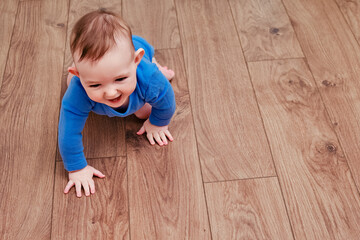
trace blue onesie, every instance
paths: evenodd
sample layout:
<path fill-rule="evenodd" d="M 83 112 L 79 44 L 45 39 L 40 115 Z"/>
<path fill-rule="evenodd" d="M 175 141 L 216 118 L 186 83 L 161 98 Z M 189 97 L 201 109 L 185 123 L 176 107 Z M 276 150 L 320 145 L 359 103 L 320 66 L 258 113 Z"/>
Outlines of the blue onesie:
<path fill-rule="evenodd" d="M 106 115 L 110 117 L 124 117 L 133 114 L 142 107 L 145 103 L 149 103 L 153 107 L 149 119 L 150 123 L 157 126 L 163 126 L 168 125 L 175 111 L 175 98 L 173 90 L 169 82 L 152 61 L 154 53 L 154 48 L 142 38 L 134 35 L 132 38 L 134 44 L 135 50 L 142 48 L 145 50 L 145 54 L 137 68 L 137 81 L 136 88 L 133 93 L 129 96 L 129 105 L 125 112 L 119 112 L 107 105 L 95 102 L 88 97 L 78 77 L 74 76 L 71 81 L 67 90 L 62 100 L 62 104 L 60 112 L 58 135 L 59 148 L 64 164 L 66 170 L 71 171 L 79 170 L 87 166 L 87 163 L 83 151 L 82 134 L 81 134 L 90 111 L 94 112 L 101 115 Z"/>

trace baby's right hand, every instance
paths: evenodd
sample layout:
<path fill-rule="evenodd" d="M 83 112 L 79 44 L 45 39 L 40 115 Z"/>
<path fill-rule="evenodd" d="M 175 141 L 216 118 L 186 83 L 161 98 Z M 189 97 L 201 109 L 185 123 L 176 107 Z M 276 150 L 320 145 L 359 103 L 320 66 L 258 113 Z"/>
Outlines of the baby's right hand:
<path fill-rule="evenodd" d="M 95 185 L 93 179 L 92 180 L 93 176 L 94 175 L 100 178 L 104 178 L 106 176 L 96 169 L 88 165 L 86 167 L 80 170 L 72 172 L 69 172 L 69 181 L 66 186 L 64 192 L 66 194 L 68 193 L 71 188 L 75 185 L 76 193 L 77 197 L 81 197 L 81 189 L 83 186 L 85 193 L 85 195 L 88 196 L 91 194 L 95 194 Z"/>

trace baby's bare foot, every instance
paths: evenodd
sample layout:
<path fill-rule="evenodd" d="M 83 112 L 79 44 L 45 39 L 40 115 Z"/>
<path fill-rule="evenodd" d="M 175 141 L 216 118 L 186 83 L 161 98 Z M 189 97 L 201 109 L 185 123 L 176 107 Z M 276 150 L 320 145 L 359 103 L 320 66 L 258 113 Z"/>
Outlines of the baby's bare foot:
<path fill-rule="evenodd" d="M 170 81 L 174 78 L 175 74 L 173 70 L 169 69 L 166 66 L 162 67 L 164 66 L 160 66 L 158 65 L 159 70 L 161 71 L 166 78 Z"/>

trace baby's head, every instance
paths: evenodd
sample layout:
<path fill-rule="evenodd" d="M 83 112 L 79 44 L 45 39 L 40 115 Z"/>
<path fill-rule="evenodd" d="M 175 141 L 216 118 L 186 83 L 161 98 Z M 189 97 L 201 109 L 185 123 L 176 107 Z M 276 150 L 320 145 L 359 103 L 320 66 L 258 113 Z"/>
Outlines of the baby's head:
<path fill-rule="evenodd" d="M 75 25 L 70 38 L 70 46 L 75 66 L 69 68 L 69 72 L 79 77 L 82 84 L 90 99 L 94 101 L 108 105 L 115 108 L 127 104 L 129 95 L 136 89 L 136 69 L 144 54 L 144 49 L 135 50 L 132 41 L 131 29 L 121 17 L 111 12 L 109 12 L 101 9 L 84 15 Z"/>

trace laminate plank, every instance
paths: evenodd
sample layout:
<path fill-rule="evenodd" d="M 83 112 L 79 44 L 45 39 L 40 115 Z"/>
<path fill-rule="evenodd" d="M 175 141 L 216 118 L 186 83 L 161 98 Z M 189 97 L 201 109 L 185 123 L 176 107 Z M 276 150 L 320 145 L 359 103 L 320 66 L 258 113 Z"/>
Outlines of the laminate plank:
<path fill-rule="evenodd" d="M 18 1 L 10 0 L 2 0 L 0 3 L 0 30 L 1 28 L 0 35 L 0 90 L 2 85 L 4 70 L 5 70 L 6 62 L 10 45 L 11 38 L 15 21 L 16 13 L 17 11 Z"/>
<path fill-rule="evenodd" d="M 84 152 L 86 159 L 107 157 L 122 156 L 126 156 L 125 130 L 124 119 L 115 117 L 111 118 L 106 116 L 98 115 L 94 113 L 90 113 L 85 125 L 83 132 L 83 140 Z M 57 151 L 57 160 L 61 162 L 61 157 L 59 151 Z"/>
<path fill-rule="evenodd" d="M 101 116 L 94 114 L 90 114 L 83 131 L 84 154 L 87 159 L 91 158 L 95 158 L 119 156 L 126 156 L 125 141 L 125 135 L 124 120 L 121 118 L 109 118 L 105 116 Z M 63 96 L 67 88 L 66 81 L 68 73 L 67 69 L 73 62 L 70 50 L 70 38 L 71 32 L 77 20 L 87 13 L 102 8 L 107 9 L 116 13 L 121 14 L 121 1 L 113 0 L 82 0 L 80 1 L 70 1 L 70 8 L 68 26 L 66 48 L 62 84 L 61 96 Z M 61 160 L 61 157 L 57 149 L 57 160 Z"/>
<path fill-rule="evenodd" d="M 293 58 L 303 57 L 303 54 L 288 17 L 281 0 L 231 0 L 229 1 L 242 45 L 245 57 L 247 61 L 254 61 L 274 59 Z"/>
<path fill-rule="evenodd" d="M 0 96 L 0 157 L 0 168 L 2 172 L 0 179 L 0 235 L 2 239 L 48 239 L 50 236 L 55 156 L 56 146 L 60 85 L 66 32 L 65 28 L 67 11 L 67 1 L 39 1 L 21 2 L 18 6 L 18 13 L 16 18 Z"/>
<path fill-rule="evenodd" d="M 358 0 L 350 0 L 352 1 L 346 0 L 335 0 L 344 16 L 358 42 L 360 45 L 360 1 Z"/>
<path fill-rule="evenodd" d="M 58 162 L 56 165 L 54 196 L 52 235 L 51 239 L 129 239 L 128 197 L 127 190 L 127 182 L 126 157 L 118 157 L 116 158 L 105 158 L 88 160 L 90 164 L 107 176 L 103 179 L 94 179 L 96 188 L 95 194 L 88 197 L 83 195 L 80 199 L 76 197 L 75 190 L 73 187 L 68 194 L 64 194 L 63 192 L 68 180 L 67 174 L 62 163 Z"/>
<path fill-rule="evenodd" d="M 180 39 L 178 26 L 176 12 L 173 0 L 123 0 L 123 17 L 129 24 L 132 30 L 133 34 L 142 36 L 157 49 L 177 48 L 180 47 Z"/>
<path fill-rule="evenodd" d="M 166 65 L 175 70 L 176 75 L 172 81 L 177 103 L 177 109 L 169 128 L 175 140 L 165 147 L 151 146 L 145 136 L 137 136 L 136 132 L 142 126 L 142 121 L 133 118 L 126 121 L 129 190 L 130 218 L 131 239 L 153 239 L 157 240 L 180 239 L 211 239 L 210 234 L 200 167 L 197 152 L 195 135 L 190 106 L 190 102 L 181 49 L 173 49 L 156 52 L 156 57 L 160 64 Z"/>
<path fill-rule="evenodd" d="M 360 189 L 360 161 L 357 160 L 360 155 L 360 127 L 359 123 L 360 115 L 360 83 L 358 79 L 360 75 L 360 47 L 349 28 L 338 7 L 334 1 L 292 1 L 284 0 L 284 4 L 288 12 L 299 40 L 325 104 L 327 110 L 341 144 L 343 148 L 358 189 Z"/>
<path fill-rule="evenodd" d="M 234 239 L 293 239 L 291 228 L 277 178 L 273 178 L 256 179 L 237 181 L 210 183 L 205 183 L 206 196 L 211 226 L 213 240 Z"/>
<path fill-rule="evenodd" d="M 318 90 L 304 59 L 295 60 L 249 63 L 249 70 L 251 75 L 263 118 L 278 175 L 284 196 L 293 230 L 296 239 L 357 239 L 360 235 L 360 198 L 353 180 L 345 157 L 336 135 L 329 120 Z"/>
<path fill-rule="evenodd" d="M 203 178 L 204 182 L 255 177 L 271 176 L 275 175 L 270 152 L 255 98 L 241 49 L 236 30 L 229 5 L 221 1 L 209 0 L 210 1 L 199 0 L 193 1 L 185 0 L 183 1 L 176 1 L 176 5 L 187 73 L 200 160 L 201 160 Z"/>
<path fill-rule="evenodd" d="M 95 158 L 117 156 L 126 156 L 125 130 L 124 119 L 115 117 L 111 118 L 91 113 L 87 121 L 86 125 L 84 129 L 84 142 L 83 140 L 85 150 L 84 153 L 87 158 Z"/>

